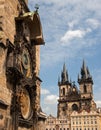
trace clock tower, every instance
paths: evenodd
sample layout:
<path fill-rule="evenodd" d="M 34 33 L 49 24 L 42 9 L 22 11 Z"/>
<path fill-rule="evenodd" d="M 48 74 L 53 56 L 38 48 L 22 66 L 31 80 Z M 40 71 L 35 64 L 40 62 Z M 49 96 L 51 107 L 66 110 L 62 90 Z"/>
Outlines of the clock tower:
<path fill-rule="evenodd" d="M 0 123 L 0 129 L 15 130 L 36 130 L 39 119 L 45 120 L 45 116 L 41 117 L 41 112 L 42 114 L 40 103 L 40 86 L 42 81 L 41 80 L 39 76 L 40 64 L 40 45 L 43 45 L 44 43 L 40 18 L 37 10 L 32 12 L 28 9 L 27 4 L 28 1 L 20 0 L 15 1 L 11 0 L 8 1 L 2 0 L 2 3 L 0 0 L 0 8 L 4 14 L 1 13 L 0 20 L 1 24 L 0 25 L 1 26 L 0 33 L 0 63 L 1 61 L 0 68 L 1 72 L 0 75 L 0 79 L 1 85 L 0 89 L 3 91 L 0 91 L 0 118 L 1 116 Z M 4 8 L 4 7 L 8 9 L 4 9 Z M 7 23 L 8 21 L 8 24 L 4 24 Z"/>

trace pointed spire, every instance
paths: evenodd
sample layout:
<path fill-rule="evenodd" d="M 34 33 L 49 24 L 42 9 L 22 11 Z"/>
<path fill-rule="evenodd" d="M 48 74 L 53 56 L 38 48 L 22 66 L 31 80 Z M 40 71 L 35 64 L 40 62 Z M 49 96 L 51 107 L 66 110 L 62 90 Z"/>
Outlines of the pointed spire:
<path fill-rule="evenodd" d="M 67 72 L 65 63 L 64 62 L 63 69 L 63 70 L 61 74 L 61 82 L 66 83 L 64 82 L 68 81 L 68 72 Z"/>
<path fill-rule="evenodd" d="M 58 76 L 58 85 L 60 82 L 60 76 Z"/>
<path fill-rule="evenodd" d="M 91 77 L 90 72 L 88 66 L 87 68 L 87 73 L 88 77 Z"/>
<path fill-rule="evenodd" d="M 87 70 L 86 65 L 84 59 L 83 62 L 81 70 L 81 74 L 82 78 L 86 79 L 87 77 Z"/>
<path fill-rule="evenodd" d="M 91 77 L 90 72 L 88 68 L 88 66 L 87 68 L 84 60 L 83 59 L 83 63 L 81 69 L 81 78 L 79 74 L 78 76 L 78 83 L 80 83 L 82 81 L 88 81 L 93 83 L 92 76 Z"/>
<path fill-rule="evenodd" d="M 83 59 L 82 69 L 84 69 L 85 71 L 86 65 L 85 60 Z"/>
<path fill-rule="evenodd" d="M 66 66 L 64 62 L 63 69 L 63 73 L 66 73 Z"/>

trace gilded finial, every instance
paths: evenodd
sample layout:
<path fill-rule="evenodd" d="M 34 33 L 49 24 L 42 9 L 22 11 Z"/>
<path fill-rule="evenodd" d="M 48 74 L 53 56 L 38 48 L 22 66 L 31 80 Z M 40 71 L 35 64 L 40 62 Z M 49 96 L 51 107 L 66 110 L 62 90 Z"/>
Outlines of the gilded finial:
<path fill-rule="evenodd" d="M 39 6 L 37 3 L 35 6 L 36 12 L 38 12 Z"/>

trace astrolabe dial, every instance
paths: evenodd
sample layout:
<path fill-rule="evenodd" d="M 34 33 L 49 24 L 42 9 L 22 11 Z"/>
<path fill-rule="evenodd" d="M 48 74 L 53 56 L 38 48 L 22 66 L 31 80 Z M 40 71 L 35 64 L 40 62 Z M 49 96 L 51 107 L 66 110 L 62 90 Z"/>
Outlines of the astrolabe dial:
<path fill-rule="evenodd" d="M 31 106 L 30 97 L 28 91 L 26 89 L 22 89 L 20 93 L 19 101 L 21 110 L 21 114 L 24 119 L 28 119 L 30 117 L 31 113 Z"/>
<path fill-rule="evenodd" d="M 27 48 L 24 48 L 22 52 L 22 72 L 26 77 L 30 77 L 31 75 L 31 63 L 30 56 L 29 52 Z"/>

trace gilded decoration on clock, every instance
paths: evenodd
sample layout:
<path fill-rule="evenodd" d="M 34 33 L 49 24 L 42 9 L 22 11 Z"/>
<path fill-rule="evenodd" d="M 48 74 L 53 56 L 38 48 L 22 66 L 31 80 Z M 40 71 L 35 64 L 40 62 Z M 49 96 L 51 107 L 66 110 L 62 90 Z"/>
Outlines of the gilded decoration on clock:
<path fill-rule="evenodd" d="M 30 97 L 28 91 L 26 89 L 22 89 L 20 92 L 19 97 L 19 101 L 21 112 L 21 114 L 24 119 L 28 119 L 30 117 L 31 113 L 31 106 Z"/>

